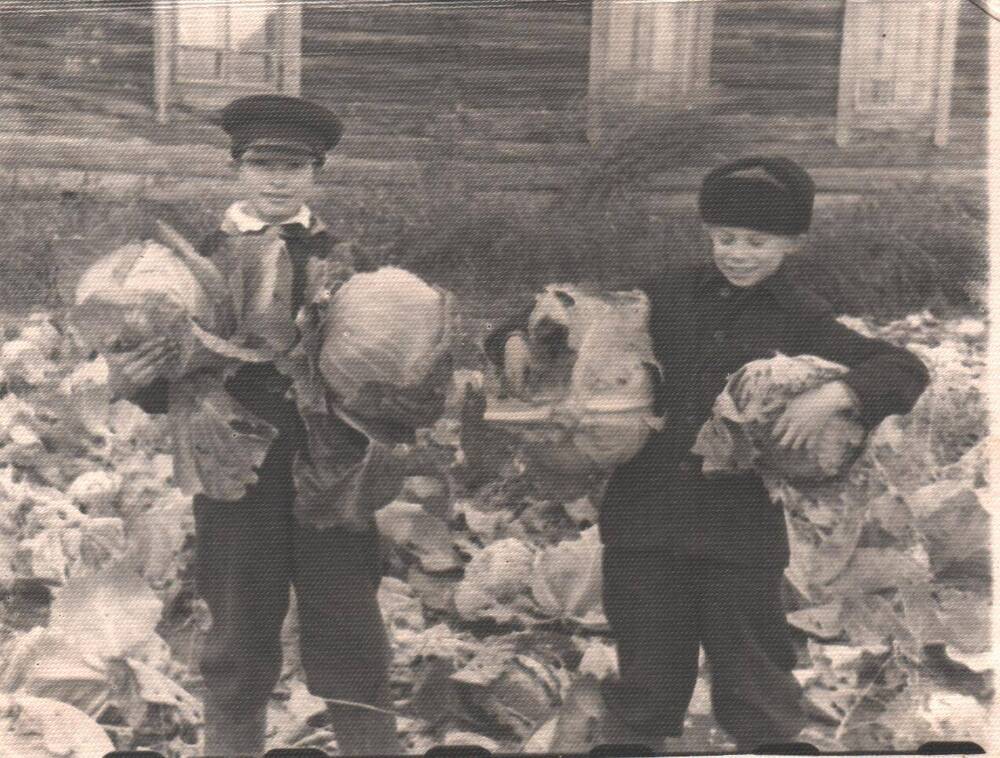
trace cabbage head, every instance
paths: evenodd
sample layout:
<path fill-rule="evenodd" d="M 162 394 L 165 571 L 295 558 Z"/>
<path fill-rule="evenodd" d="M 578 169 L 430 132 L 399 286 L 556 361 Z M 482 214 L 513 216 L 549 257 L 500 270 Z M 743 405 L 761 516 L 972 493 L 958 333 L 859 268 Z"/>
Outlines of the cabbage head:
<path fill-rule="evenodd" d="M 774 425 L 791 399 L 844 375 L 848 368 L 811 355 L 791 357 L 779 354 L 771 358 L 752 361 L 731 376 L 715 403 L 712 417 L 700 430 L 693 452 L 702 456 L 706 473 L 754 468 L 770 478 L 797 484 L 809 484 L 833 479 L 843 475 L 862 453 L 867 434 L 854 413 L 837 415 L 829 421 L 815 450 L 791 450 L 778 444 L 771 434 Z"/>
<path fill-rule="evenodd" d="M 162 223 L 158 230 L 165 243 L 149 240 L 126 245 L 95 262 L 80 278 L 67 320 L 76 341 L 86 349 L 107 355 L 134 350 L 150 339 L 169 338 L 180 348 L 180 359 L 165 368 L 161 377 L 169 380 L 167 421 L 171 432 L 175 482 L 185 494 L 203 493 L 218 500 L 237 501 L 257 479 L 256 469 L 261 465 L 277 431 L 233 400 L 224 389 L 225 377 L 241 363 L 273 360 L 273 346 L 247 347 L 247 339 L 271 324 L 264 309 L 237 308 L 230 282 L 213 262 L 202 256 L 176 232 Z M 261 258 L 258 268 L 265 272 L 267 261 Z M 243 307 L 247 300 L 240 292 Z"/>
<path fill-rule="evenodd" d="M 230 336 L 235 326 L 231 299 L 225 280 L 211 262 L 197 253 L 178 235 L 167 227 L 161 227 L 168 235 L 170 246 L 151 240 L 125 245 L 95 262 L 80 278 L 68 320 L 74 336 L 86 349 L 106 354 L 133 350 L 147 340 L 162 337 L 174 337 L 180 346 L 182 359 L 167 369 L 167 379 L 176 379 L 197 367 L 214 361 L 213 355 L 198 338 L 199 334 Z"/>
<path fill-rule="evenodd" d="M 572 358 L 572 369 L 553 401 L 550 388 L 525 402 L 493 401 L 487 409 L 486 420 L 518 434 L 524 443 L 524 459 L 536 469 L 575 477 L 605 472 L 633 458 L 640 451 L 653 431 L 662 428 L 661 420 L 655 416 L 655 391 L 659 373 L 648 331 L 649 305 L 646 296 L 639 291 L 604 293 L 568 285 L 552 285 L 536 298 L 536 306 L 529 319 L 528 342 L 532 341 L 536 327 L 546 321 L 565 326 L 564 356 Z M 532 355 L 542 355 L 544 351 L 532 351 Z M 545 366 L 539 366 L 539 373 L 545 373 Z"/>
<path fill-rule="evenodd" d="M 476 554 L 465 567 L 463 579 L 455 588 L 454 599 L 455 606 L 462 618 L 468 620 L 495 617 L 502 606 L 513 603 L 519 595 L 528 595 L 533 573 L 534 552 L 528 544 L 516 538 L 506 538 L 492 543 Z"/>
<path fill-rule="evenodd" d="M 374 382 L 404 388 L 416 386 L 423 382 L 451 345 L 452 311 L 450 296 L 407 271 L 394 267 L 384 267 L 372 272 L 354 274 L 335 291 L 326 306 L 319 359 L 319 369 L 327 385 L 346 409 L 351 410 L 364 384 Z"/>
<path fill-rule="evenodd" d="M 94 296 L 128 307 L 139 297 L 154 293 L 161 293 L 191 316 L 200 320 L 208 329 L 213 326 L 214 308 L 204 287 L 183 259 L 169 248 L 155 241 L 147 240 L 126 245 L 94 263 L 80 279 L 76 289 L 75 298 L 77 305 Z"/>

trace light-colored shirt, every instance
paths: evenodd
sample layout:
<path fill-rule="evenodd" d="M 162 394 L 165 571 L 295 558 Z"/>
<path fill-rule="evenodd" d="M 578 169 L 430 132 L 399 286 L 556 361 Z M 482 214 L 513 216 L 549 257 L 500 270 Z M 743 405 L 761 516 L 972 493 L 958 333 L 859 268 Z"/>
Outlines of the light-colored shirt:
<path fill-rule="evenodd" d="M 235 202 L 226 210 L 223 220 L 227 221 L 241 233 L 259 232 L 269 226 L 274 225 L 260 219 L 248 210 L 245 202 Z M 313 219 L 313 214 L 307 205 L 302 205 L 297 213 L 276 225 L 280 226 L 293 223 L 302 225 L 306 229 L 310 229 Z"/>

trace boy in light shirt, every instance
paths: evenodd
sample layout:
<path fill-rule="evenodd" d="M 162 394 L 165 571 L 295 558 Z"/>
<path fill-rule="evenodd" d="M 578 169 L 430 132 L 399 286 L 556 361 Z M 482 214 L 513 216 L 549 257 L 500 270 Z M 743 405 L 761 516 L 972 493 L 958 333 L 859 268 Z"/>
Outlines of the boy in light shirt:
<path fill-rule="evenodd" d="M 349 755 L 388 755 L 402 752 L 396 733 L 388 675 L 391 652 L 376 598 L 380 575 L 378 539 L 370 513 L 364 528 L 319 528 L 297 521 L 295 458 L 309 460 L 309 435 L 290 390 L 292 382 L 271 363 L 244 364 L 226 384 L 226 389 L 242 406 L 279 431 L 253 485 L 239 502 L 216 501 L 202 494 L 195 497 L 197 587 L 213 617 L 199 666 L 205 685 L 205 754 L 262 756 L 265 747 L 266 706 L 282 670 L 281 627 L 289 606 L 289 588 L 295 588 L 299 619 L 301 659 L 310 693 L 329 700 L 328 713 L 341 753 Z M 226 211 L 220 227 L 203 242 L 199 251 L 210 258 L 238 239 L 275 233 L 284 241 L 291 266 L 291 287 L 281 303 L 288 325 L 303 303 L 310 262 L 331 259 L 334 239 L 307 204 L 327 151 L 340 139 L 341 123 L 325 108 L 297 98 L 263 95 L 238 99 L 222 111 L 222 128 L 231 136 L 238 200 Z M 168 411 L 168 383 L 152 378 L 177 355 L 169 340 L 158 340 L 116 359 L 123 385 L 114 389 L 154 414 Z M 366 453 L 373 442 L 355 427 L 333 418 L 324 433 L 323 478 L 337 480 L 340 493 L 356 493 L 380 473 L 371 471 Z M 381 385 L 371 386 L 366 396 L 373 415 L 399 419 L 400 442 L 439 415 L 443 402 L 436 376 L 424 387 L 403 393 Z"/>

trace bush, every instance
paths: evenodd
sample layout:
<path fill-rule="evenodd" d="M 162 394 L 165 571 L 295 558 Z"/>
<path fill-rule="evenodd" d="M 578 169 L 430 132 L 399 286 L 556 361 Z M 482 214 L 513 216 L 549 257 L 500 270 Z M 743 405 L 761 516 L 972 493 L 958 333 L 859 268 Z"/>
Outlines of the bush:
<path fill-rule="evenodd" d="M 3 210 L 0 219 L 0 297 L 6 310 L 17 312 L 34 307 L 57 308 L 70 303 L 76 279 L 90 263 L 128 242 L 154 234 L 154 221 L 160 218 L 176 224 L 181 231 L 196 238 L 209 230 L 219 209 L 203 207 L 197 204 L 169 205 L 140 200 L 128 202 L 105 201 L 68 193 L 60 197 L 35 197 L 6 193 L 0 197 Z"/>
<path fill-rule="evenodd" d="M 634 287 L 674 262 L 708 257 L 709 247 L 692 203 L 667 211 L 650 207 L 647 190 L 653 177 L 696 166 L 710 166 L 744 153 L 742 137 L 692 113 L 675 117 L 667 130 L 658 122 L 636 122 L 625 136 L 596 146 L 579 165 L 572 181 L 546 201 L 517 204 L 484 201 L 450 171 L 447 161 L 426 166 L 423 186 L 403 191 L 363 190 L 317 201 L 315 207 L 339 239 L 348 243 L 363 266 L 399 265 L 455 291 L 468 313 L 489 318 L 508 312 L 512 303 L 553 281 L 595 281 L 608 288 Z M 887 318 L 920 309 L 979 308 L 976 292 L 987 281 L 986 196 L 938 186 L 902 187 L 870 196 L 854 207 L 825 207 L 816 212 L 809 252 L 793 263 L 792 269 L 842 311 Z M 8 308 L 58 305 L 60 284 L 83 264 L 133 238 L 152 232 L 152 219 L 162 218 L 194 241 L 212 229 L 226 204 L 115 203 L 74 196 L 61 199 L 26 199 L 7 194 L 0 222 L 0 294 Z"/>
<path fill-rule="evenodd" d="M 512 298 L 532 293 L 551 281 L 595 281 L 608 288 L 635 287 L 672 264 L 707 259 L 711 252 L 693 202 L 668 212 L 652 212 L 645 189 L 655 176 L 700 165 L 712 166 L 742 154 L 740 137 L 693 113 L 677 117 L 666 131 L 661 123 L 637 124 L 620 139 L 597 146 L 577 170 L 575 179 L 543 206 L 512 210 L 481 202 L 468 188 L 441 179 L 436 172 L 421 190 L 424 197 L 422 216 L 400 227 L 401 234 L 390 250 L 394 261 L 471 297 L 486 316 L 501 313 Z M 816 289 L 841 312 L 887 318 L 926 308 L 944 310 L 981 308 L 976 292 L 987 281 L 986 195 L 928 184 L 881 191 L 855 205 L 816 209 L 808 252 L 790 263 L 794 275 Z"/>
<path fill-rule="evenodd" d="M 853 314 L 889 318 L 926 308 L 937 311 L 980 308 L 975 290 L 988 279 L 986 199 L 952 188 L 926 186 L 905 188 L 871 197 L 852 209 L 818 214 L 814 222 L 809 254 L 795 268 L 840 310 Z"/>

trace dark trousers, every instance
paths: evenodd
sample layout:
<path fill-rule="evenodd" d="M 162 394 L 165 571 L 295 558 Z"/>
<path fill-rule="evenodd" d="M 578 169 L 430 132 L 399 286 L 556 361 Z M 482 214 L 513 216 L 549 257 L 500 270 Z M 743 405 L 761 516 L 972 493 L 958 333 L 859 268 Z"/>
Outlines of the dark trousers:
<path fill-rule="evenodd" d="M 319 530 L 296 523 L 292 515 L 294 492 L 291 473 L 292 451 L 276 443 L 262 467 L 260 481 L 241 502 L 219 502 L 196 496 L 196 584 L 211 613 L 212 623 L 200 661 L 201 674 L 215 710 L 241 719 L 263 708 L 279 678 L 282 664 L 281 629 L 289 604 L 289 586 L 295 587 L 299 620 L 301 657 L 309 691 L 322 698 L 351 700 L 389 709 L 388 667 L 392 656 L 376 598 L 380 571 L 376 531 L 357 533 L 339 529 Z"/>
<path fill-rule="evenodd" d="M 655 738 L 679 736 L 697 678 L 700 646 L 704 648 L 710 669 L 712 708 L 717 721 L 741 749 L 749 750 L 762 744 L 792 741 L 803 725 L 799 687 L 791 672 L 795 658 L 780 597 L 782 573 L 775 569 L 760 570 L 693 557 L 671 555 L 662 550 L 630 549 L 628 545 L 614 544 L 604 547 L 604 601 L 606 614 L 618 645 L 619 678 L 605 682 L 604 697 L 613 714 L 640 733 Z"/>

